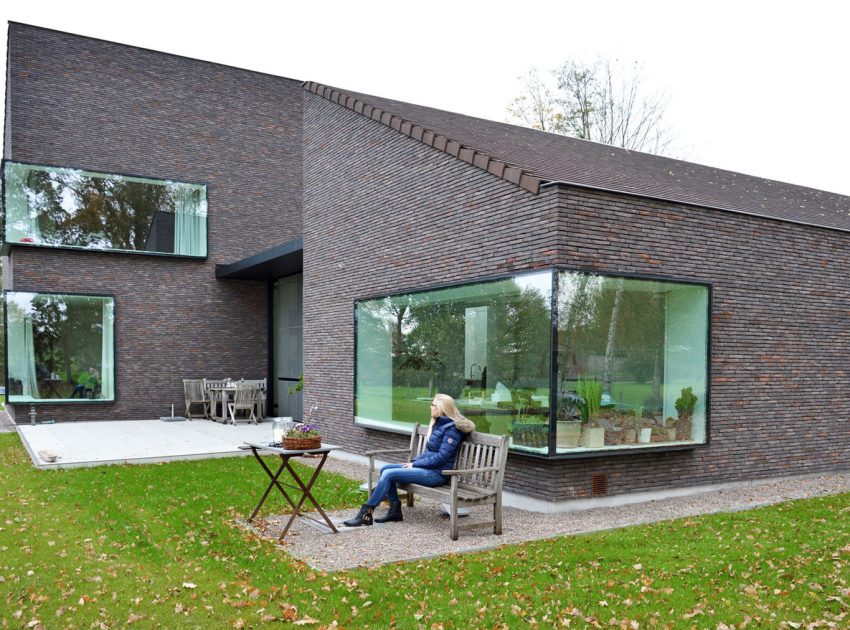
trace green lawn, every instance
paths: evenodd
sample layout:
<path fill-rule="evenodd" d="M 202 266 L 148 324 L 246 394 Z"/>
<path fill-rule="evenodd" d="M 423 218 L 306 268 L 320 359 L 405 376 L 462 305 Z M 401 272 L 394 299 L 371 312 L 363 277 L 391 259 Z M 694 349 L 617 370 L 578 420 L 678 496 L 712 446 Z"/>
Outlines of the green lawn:
<path fill-rule="evenodd" d="M 508 547 L 487 552 L 332 574 L 318 573 L 291 559 L 275 545 L 254 538 L 233 524 L 252 507 L 264 473 L 249 459 L 221 459 L 160 465 L 103 467 L 59 472 L 33 470 L 16 434 L 0 434 L 0 627 L 95 627 L 253 627 L 286 620 L 313 626 L 430 628 L 559 627 L 661 628 L 790 627 L 815 622 L 840 628 L 850 626 L 850 495 L 793 502 L 752 511 L 702 517 Z M 324 474 L 319 494 L 328 507 L 353 506 L 361 499 L 354 482 Z M 434 535 L 445 536 L 445 527 L 436 527 Z"/>

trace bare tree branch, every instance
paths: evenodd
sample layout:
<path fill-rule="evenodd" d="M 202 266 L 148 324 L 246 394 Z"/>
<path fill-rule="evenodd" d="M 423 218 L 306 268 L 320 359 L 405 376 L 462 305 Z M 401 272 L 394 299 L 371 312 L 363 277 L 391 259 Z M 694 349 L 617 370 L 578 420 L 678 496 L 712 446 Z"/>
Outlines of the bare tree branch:
<path fill-rule="evenodd" d="M 664 123 L 667 100 L 663 94 L 647 94 L 642 85 L 642 68 L 637 62 L 628 67 L 616 60 L 597 59 L 591 63 L 579 61 L 567 61 L 551 73 L 555 81 L 555 89 L 551 88 L 540 76 L 536 68 L 532 68 L 523 80 L 523 93 L 516 97 L 508 107 L 509 121 L 545 131 L 553 132 L 626 148 L 660 154 L 670 146 L 671 136 Z"/>

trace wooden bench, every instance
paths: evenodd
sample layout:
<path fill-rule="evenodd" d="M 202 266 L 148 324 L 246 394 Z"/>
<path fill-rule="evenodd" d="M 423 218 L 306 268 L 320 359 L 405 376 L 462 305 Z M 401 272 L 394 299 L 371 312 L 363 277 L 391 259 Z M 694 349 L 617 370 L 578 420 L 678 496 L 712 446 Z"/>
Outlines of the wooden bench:
<path fill-rule="evenodd" d="M 440 471 L 451 480 L 449 484 L 437 487 L 428 487 L 415 484 L 399 484 L 398 490 L 407 494 L 407 505 L 412 507 L 415 494 L 447 503 L 450 507 L 450 535 L 452 540 L 458 540 L 458 530 L 492 525 L 494 534 L 502 535 L 502 486 L 508 450 L 509 437 L 474 432 L 466 436 L 459 449 L 453 469 Z M 366 452 L 369 459 L 368 491 L 370 495 L 379 476 L 375 461 L 378 456 L 393 454 L 406 454 L 409 463 L 426 449 L 428 426 L 416 424 L 413 429 L 410 445 L 407 449 L 387 449 Z M 458 507 L 493 504 L 493 520 L 458 523 Z"/>

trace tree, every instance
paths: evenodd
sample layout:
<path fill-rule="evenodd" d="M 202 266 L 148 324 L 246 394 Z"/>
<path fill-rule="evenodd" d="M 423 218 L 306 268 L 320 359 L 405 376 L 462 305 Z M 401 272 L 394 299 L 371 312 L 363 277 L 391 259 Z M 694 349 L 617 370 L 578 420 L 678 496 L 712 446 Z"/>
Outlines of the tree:
<path fill-rule="evenodd" d="M 551 73 L 554 81 L 554 87 L 541 78 L 536 68 L 531 69 L 523 80 L 523 93 L 516 97 L 507 108 L 509 121 L 541 130 L 635 150 L 661 154 L 668 148 L 671 138 L 664 121 L 667 98 L 662 94 L 645 92 L 640 65 L 636 63 L 629 67 L 617 61 L 598 59 L 590 63 L 579 61 L 567 61 Z"/>

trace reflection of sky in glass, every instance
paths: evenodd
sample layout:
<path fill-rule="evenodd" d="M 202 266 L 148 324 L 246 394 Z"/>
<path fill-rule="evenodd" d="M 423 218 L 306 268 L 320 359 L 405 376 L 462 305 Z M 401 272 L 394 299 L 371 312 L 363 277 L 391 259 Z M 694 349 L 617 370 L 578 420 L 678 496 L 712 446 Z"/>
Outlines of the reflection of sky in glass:
<path fill-rule="evenodd" d="M 60 205 L 69 215 L 74 216 L 77 211 L 76 198 L 69 186 L 61 187 L 61 200 Z M 62 184 L 54 183 L 54 188 L 57 188 Z"/>
<path fill-rule="evenodd" d="M 32 300 L 35 294 L 31 293 L 6 293 L 6 302 L 9 308 L 9 314 L 17 313 L 18 315 L 31 316 L 33 312 L 33 307 Z"/>
<path fill-rule="evenodd" d="M 545 299 L 549 300 L 551 295 L 552 285 L 551 271 L 547 271 L 543 272 L 524 275 L 513 278 L 512 280 L 521 290 L 532 290 Z"/>
<path fill-rule="evenodd" d="M 32 316 L 37 313 L 34 307 L 47 302 L 55 306 L 60 314 L 67 315 L 69 304 L 84 304 L 111 303 L 113 299 L 108 297 L 71 295 L 9 291 L 5 293 L 5 300 L 10 313 L 14 312 L 27 316 Z"/>

